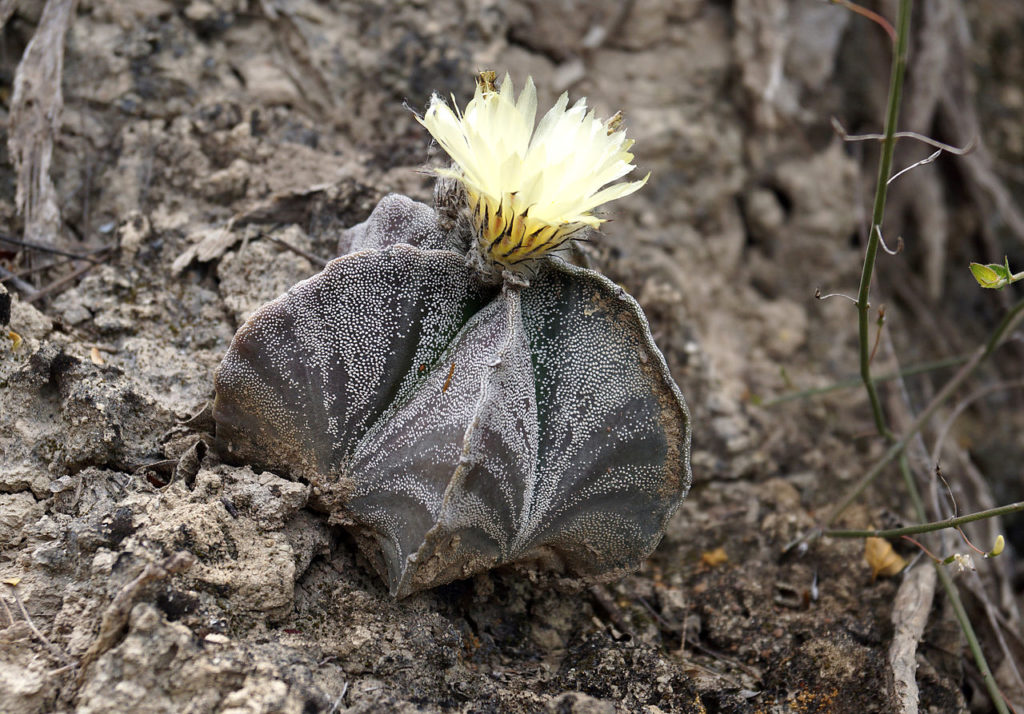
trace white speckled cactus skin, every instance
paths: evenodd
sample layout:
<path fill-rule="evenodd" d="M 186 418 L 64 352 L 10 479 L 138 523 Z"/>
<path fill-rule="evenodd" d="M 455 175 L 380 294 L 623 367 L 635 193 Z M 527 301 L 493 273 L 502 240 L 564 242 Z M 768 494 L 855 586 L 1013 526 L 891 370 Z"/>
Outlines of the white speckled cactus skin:
<path fill-rule="evenodd" d="M 690 417 L 636 302 L 602 275 L 546 257 L 528 287 L 481 282 L 432 209 L 400 196 L 388 196 L 365 223 L 350 231 L 352 251 L 255 313 L 238 332 L 216 376 L 218 436 L 227 454 L 311 480 L 334 521 L 348 526 L 398 598 L 503 564 L 528 562 L 582 577 L 609 577 L 638 567 L 655 547 L 690 485 Z"/>

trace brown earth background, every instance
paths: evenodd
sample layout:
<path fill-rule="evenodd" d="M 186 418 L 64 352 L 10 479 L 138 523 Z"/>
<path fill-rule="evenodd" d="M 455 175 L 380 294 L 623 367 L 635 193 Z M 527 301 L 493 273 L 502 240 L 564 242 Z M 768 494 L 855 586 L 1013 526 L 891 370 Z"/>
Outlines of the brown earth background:
<path fill-rule="evenodd" d="M 829 123 L 834 116 L 852 133 L 881 131 L 890 63 L 889 39 L 877 25 L 835 4 L 814 0 L 455 1 L 138 0 L 0 0 L 0 236 L 73 253 L 77 258 L 0 243 L 11 309 L 0 352 L 0 705 L 3 712 L 813 712 L 988 711 L 992 708 L 949 605 L 926 560 L 914 560 L 910 574 L 873 578 L 860 540 L 822 539 L 803 555 L 782 555 L 784 545 L 814 526 L 883 452 L 862 387 L 766 406 L 777 395 L 835 384 L 857 373 L 856 311 L 844 298 L 815 301 L 815 291 L 856 294 L 877 163 L 874 142 L 844 142 Z M 309 486 L 220 462 L 211 446 L 213 373 L 236 329 L 253 309 L 319 269 L 317 257 L 332 258 L 340 235 L 391 191 L 429 202 L 439 153 L 413 117 L 435 92 L 466 102 L 477 70 L 535 78 L 543 107 L 567 89 L 607 116 L 622 108 L 647 187 L 615 205 L 590 259 L 640 301 L 694 416 L 693 490 L 643 570 L 607 587 L 587 588 L 521 572 L 497 571 L 394 602 L 348 536 L 307 505 Z M 906 245 L 899 256 L 880 255 L 873 298 L 887 318 L 873 365 L 876 374 L 968 352 L 982 342 L 1021 290 L 981 291 L 965 267 L 970 260 L 1024 265 L 1024 5 L 996 0 L 916 2 L 901 126 L 958 146 L 979 140 L 968 157 L 945 156 L 894 181 L 883 234 Z M 1024 444 L 1018 334 L 939 412 L 909 453 L 933 518 L 950 515 L 950 495 L 934 476 L 934 449 L 961 514 L 1023 498 Z M 956 580 L 1003 693 L 1024 712 L 1020 603 L 1024 525 L 1020 520 L 975 524 L 966 531 L 984 551 L 1003 532 L 1011 545 Z M 915 521 L 898 473 L 891 469 L 842 518 L 850 527 L 886 527 Z M 880 387 L 889 419 L 898 432 L 953 373 L 947 366 Z M 894 618 L 916 620 L 925 630 L 900 652 Z M 896 153 L 897 169 L 929 156 L 933 149 L 905 141 Z M 959 538 L 921 538 L 942 556 L 967 549 Z M 900 672 L 917 665 L 917 694 L 896 683 Z M 954 406 L 981 390 L 946 431 Z M 894 19 L 895 1 L 868 5 Z M 897 542 L 897 552 L 913 560 L 918 549 Z"/>

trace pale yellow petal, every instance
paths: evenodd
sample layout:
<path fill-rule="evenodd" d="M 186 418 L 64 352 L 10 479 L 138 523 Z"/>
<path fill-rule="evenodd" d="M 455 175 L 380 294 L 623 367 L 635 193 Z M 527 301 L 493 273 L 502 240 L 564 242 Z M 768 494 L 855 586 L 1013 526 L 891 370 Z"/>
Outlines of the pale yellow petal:
<path fill-rule="evenodd" d="M 512 267 L 541 256 L 573 238 L 581 227 L 597 228 L 605 220 L 590 213 L 600 205 L 630 195 L 645 184 L 649 176 L 637 181 L 615 183 L 633 170 L 632 140 L 627 138 L 619 122 L 600 121 L 582 98 L 570 107 L 565 92 L 535 126 L 537 111 L 536 87 L 529 77 L 517 97 L 509 74 L 495 91 L 492 84 L 479 83 L 471 101 L 461 113 L 453 98 L 451 108 L 435 95 L 421 122 L 455 162 L 453 168 L 438 171 L 438 175 L 460 178 L 466 186 L 470 209 L 479 233 L 480 249 L 503 267 Z"/>

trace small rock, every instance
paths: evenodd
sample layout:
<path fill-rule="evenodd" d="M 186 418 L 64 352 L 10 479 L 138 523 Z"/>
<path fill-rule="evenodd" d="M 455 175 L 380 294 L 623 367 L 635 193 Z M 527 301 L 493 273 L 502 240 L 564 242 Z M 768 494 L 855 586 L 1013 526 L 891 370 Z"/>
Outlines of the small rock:
<path fill-rule="evenodd" d="M 24 492 L 16 493 L 0 493 L 0 551 L 12 548 L 22 542 L 25 536 L 23 532 L 26 525 L 39 519 L 45 511 L 45 504 L 37 501 L 30 492 Z"/>
<path fill-rule="evenodd" d="M 136 209 L 127 214 L 119 226 L 116 234 L 121 251 L 121 263 L 126 265 L 133 262 L 142 244 L 149 239 L 152 233 L 150 223 L 147 217 Z"/>
<path fill-rule="evenodd" d="M 206 178 L 202 184 L 204 192 L 213 200 L 223 202 L 235 200 L 244 196 L 253 168 L 246 160 L 240 158 L 235 160 L 227 167 L 215 172 Z"/>
<path fill-rule="evenodd" d="M 41 339 L 47 336 L 53 329 L 53 321 L 30 304 L 15 298 L 12 302 L 10 316 L 10 329 L 16 332 L 24 339 Z"/>
<path fill-rule="evenodd" d="M 546 705 L 545 709 L 552 714 L 616 714 L 617 710 L 614 703 L 606 700 L 601 700 L 580 692 L 566 692 L 550 700 Z"/>
<path fill-rule="evenodd" d="M 211 3 L 200 0 L 196 0 L 188 5 L 184 12 L 186 18 L 192 22 L 201 23 L 210 21 L 216 17 L 217 10 Z"/>

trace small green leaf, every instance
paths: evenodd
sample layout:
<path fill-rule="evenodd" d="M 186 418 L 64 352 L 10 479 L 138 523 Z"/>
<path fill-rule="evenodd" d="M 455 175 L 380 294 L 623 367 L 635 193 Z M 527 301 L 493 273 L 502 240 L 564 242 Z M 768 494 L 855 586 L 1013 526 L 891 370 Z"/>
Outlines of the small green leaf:
<path fill-rule="evenodd" d="M 1008 284 L 1011 276 L 1012 275 L 1006 266 L 995 264 L 984 265 L 979 263 L 971 263 L 969 267 L 980 287 L 991 289 L 996 289 L 1001 288 Z"/>

